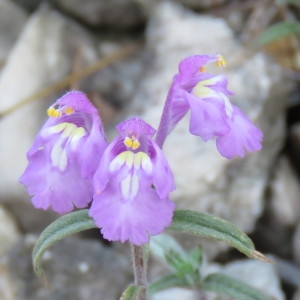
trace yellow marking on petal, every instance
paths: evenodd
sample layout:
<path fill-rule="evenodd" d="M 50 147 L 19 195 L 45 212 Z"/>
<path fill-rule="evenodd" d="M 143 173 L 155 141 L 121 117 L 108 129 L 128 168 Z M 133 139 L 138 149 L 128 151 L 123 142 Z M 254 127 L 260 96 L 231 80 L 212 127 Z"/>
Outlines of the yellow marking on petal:
<path fill-rule="evenodd" d="M 74 108 L 70 107 L 66 107 L 64 110 L 64 111 L 66 115 L 70 115 L 74 113 L 75 109 L 74 111 Z"/>
<path fill-rule="evenodd" d="M 77 128 L 72 132 L 71 137 L 76 137 L 80 138 L 84 136 L 85 136 L 86 133 L 84 128 L 83 127 L 79 127 Z"/>
<path fill-rule="evenodd" d="M 219 80 L 219 78 L 218 77 L 214 77 L 212 78 L 200 81 L 193 89 L 192 92 L 192 94 L 197 96 L 201 98 L 206 98 L 204 97 L 212 96 L 216 95 L 216 92 L 208 86 L 210 86 L 216 84 Z"/>
<path fill-rule="evenodd" d="M 51 117 L 56 118 L 61 117 L 62 114 L 61 111 L 58 110 L 53 107 L 49 107 L 47 111 L 48 116 Z"/>
<path fill-rule="evenodd" d="M 193 88 L 192 93 L 192 94 L 201 98 L 206 98 L 206 97 L 215 95 L 215 92 L 211 89 L 208 87 L 204 86 L 202 82 L 200 82 Z"/>
<path fill-rule="evenodd" d="M 136 169 L 140 168 L 141 164 L 144 165 L 146 161 L 150 159 L 148 155 L 146 153 L 142 152 L 139 152 L 135 154 L 134 159 L 134 165 L 135 169 Z"/>
<path fill-rule="evenodd" d="M 124 163 L 125 163 L 130 167 L 132 166 L 134 159 L 134 153 L 130 151 L 125 151 L 123 152 L 117 156 L 123 164 Z"/>
<path fill-rule="evenodd" d="M 66 123 L 65 129 L 64 130 L 62 134 L 62 137 L 65 138 L 69 137 L 77 127 L 75 124 L 71 123 Z"/>
<path fill-rule="evenodd" d="M 68 123 L 64 122 L 51 127 L 47 130 L 49 130 L 49 133 L 57 133 L 63 131 L 68 125 Z"/>
<path fill-rule="evenodd" d="M 199 70 L 199 72 L 203 73 L 206 72 L 207 69 L 205 67 L 201 67 Z"/>
<path fill-rule="evenodd" d="M 222 55 L 220 55 L 219 54 L 218 59 L 216 62 L 216 66 L 221 67 L 227 66 L 225 65 L 227 64 L 226 61 Z"/>
<path fill-rule="evenodd" d="M 112 172 L 113 172 L 119 169 L 123 166 L 124 163 L 126 163 L 127 167 L 131 168 L 133 163 L 134 157 L 134 153 L 130 151 L 124 151 L 115 157 L 112 161 L 109 166 L 109 170 Z"/>

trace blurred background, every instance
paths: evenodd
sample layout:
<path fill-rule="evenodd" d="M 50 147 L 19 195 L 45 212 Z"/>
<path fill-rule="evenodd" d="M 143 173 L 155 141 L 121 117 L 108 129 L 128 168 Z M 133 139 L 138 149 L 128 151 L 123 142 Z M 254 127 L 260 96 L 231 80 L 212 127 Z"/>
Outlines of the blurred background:
<path fill-rule="evenodd" d="M 17 181 L 26 166 L 26 154 L 46 117 L 46 108 L 68 90 L 77 89 L 84 91 L 99 110 L 109 141 L 115 136 L 114 126 L 120 121 L 134 115 L 141 117 L 157 129 L 166 96 L 179 61 L 190 54 L 222 54 L 227 61 L 227 67 L 212 70 L 227 76 L 230 90 L 234 92 L 232 99 L 264 133 L 264 145 L 262 151 L 228 161 L 218 155 L 214 140 L 206 143 L 188 133 L 188 117 L 183 120 L 167 140 L 164 150 L 174 173 L 177 188 L 172 195 L 178 209 L 193 209 L 210 213 L 230 221 L 251 236 L 257 249 L 273 259 L 274 265 L 249 260 L 221 243 L 175 235 L 186 250 L 201 243 L 207 256 L 203 273 L 216 269 L 241 279 L 261 289 L 273 299 L 300 299 L 300 94 L 300 0 L 177 0 L 172 1 L 152 0 L 48 0 L 0 0 L 0 300 L 117 299 L 132 279 L 129 244 L 103 242 L 98 230 L 85 232 L 60 242 L 44 254 L 44 263 L 51 290 L 47 290 L 35 276 L 31 264 L 31 250 L 40 232 L 59 216 L 51 211 L 39 211 L 33 208 L 25 189 Z M 216 299 L 217 295 L 171 288 L 154 296 L 155 300 L 182 299 Z M 165 267 L 153 258 L 150 262 L 150 281 L 165 272 Z"/>

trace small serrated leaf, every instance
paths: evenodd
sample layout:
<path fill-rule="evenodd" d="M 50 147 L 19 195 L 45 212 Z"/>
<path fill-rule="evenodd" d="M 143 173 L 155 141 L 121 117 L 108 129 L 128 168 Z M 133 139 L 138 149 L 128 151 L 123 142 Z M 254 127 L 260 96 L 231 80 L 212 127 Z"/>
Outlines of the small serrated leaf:
<path fill-rule="evenodd" d="M 228 243 L 231 246 L 235 248 L 249 257 L 252 258 L 268 262 L 272 262 L 262 254 L 255 250 L 254 244 L 248 236 L 231 223 L 223 219 L 201 212 L 194 211 L 190 210 L 178 210 L 174 212 L 172 223 L 168 228 L 169 230 L 173 230 L 186 233 L 190 233 L 202 237 L 214 239 Z"/>
<path fill-rule="evenodd" d="M 52 246 L 55 243 L 63 238 L 82 231 L 93 228 L 97 228 L 94 223 L 93 219 L 88 216 L 88 209 L 82 210 L 65 215 L 59 218 L 49 225 L 41 234 L 36 243 L 32 253 L 32 258 L 34 270 L 38 278 L 40 278 L 46 286 L 49 286 L 46 279 L 41 263 L 42 257 L 46 250 Z"/>
<path fill-rule="evenodd" d="M 241 281 L 225 275 L 223 274 L 214 273 L 207 276 L 203 281 L 202 286 L 201 284 L 202 289 L 209 291 L 216 292 L 224 295 L 224 294 L 239 300 L 269 300 L 271 299 L 257 289 Z"/>

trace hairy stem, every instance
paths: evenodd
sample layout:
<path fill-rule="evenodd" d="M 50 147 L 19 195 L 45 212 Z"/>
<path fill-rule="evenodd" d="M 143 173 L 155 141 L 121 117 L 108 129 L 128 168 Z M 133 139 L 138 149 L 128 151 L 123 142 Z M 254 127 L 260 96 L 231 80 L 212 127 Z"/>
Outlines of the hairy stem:
<path fill-rule="evenodd" d="M 147 279 L 147 268 L 149 252 L 149 246 L 150 245 L 147 244 L 140 246 L 131 245 L 132 258 L 134 274 L 134 284 L 143 288 L 137 297 L 136 300 L 146 300 L 147 296 L 147 288 L 148 284 Z"/>

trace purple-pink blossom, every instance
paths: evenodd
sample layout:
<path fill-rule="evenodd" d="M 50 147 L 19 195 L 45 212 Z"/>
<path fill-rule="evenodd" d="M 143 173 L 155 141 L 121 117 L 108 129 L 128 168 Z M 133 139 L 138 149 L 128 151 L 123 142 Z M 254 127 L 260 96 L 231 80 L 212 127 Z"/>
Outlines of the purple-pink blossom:
<path fill-rule="evenodd" d="M 46 210 L 51 207 L 55 211 L 59 213 L 65 213 L 71 211 L 74 207 L 81 208 L 86 207 L 92 199 L 93 189 L 93 177 L 98 163 L 107 145 L 104 136 L 102 124 L 97 110 L 83 93 L 78 91 L 73 91 L 66 94 L 55 102 L 48 110 L 48 119 L 38 134 L 32 146 L 27 154 L 28 161 L 28 165 L 25 171 L 20 178 L 20 182 L 26 187 L 29 194 L 32 195 L 32 202 L 35 207 Z"/>
<path fill-rule="evenodd" d="M 106 239 L 113 241 L 118 240 L 122 242 L 129 240 L 132 244 L 139 245 L 143 244 L 149 241 L 149 236 L 159 234 L 171 223 L 174 209 L 174 204 L 169 198 L 169 194 L 174 188 L 173 176 L 166 159 L 161 150 L 153 140 L 152 138 L 155 132 L 153 128 L 139 118 L 132 118 L 120 123 L 117 127 L 119 135 L 106 149 L 102 157 L 94 177 L 94 187 L 95 191 L 93 201 L 88 215 L 92 217 Z"/>
<path fill-rule="evenodd" d="M 195 55 L 182 60 L 179 65 L 179 71 L 174 77 L 165 105 L 156 140 L 158 145 L 162 146 L 166 137 L 170 133 L 190 108 L 190 125 L 189 129 L 192 134 L 199 136 L 205 141 L 216 138 L 217 148 L 221 155 L 229 159 L 238 156 L 243 157 L 246 151 L 251 152 L 260 150 L 263 136 L 261 130 L 256 127 L 239 108 L 230 103 L 229 97 L 232 93 L 227 88 L 227 78 L 222 75 L 214 75 L 206 72 L 205 65 L 214 62 L 219 66 L 225 65 L 225 61 L 221 55 Z"/>

